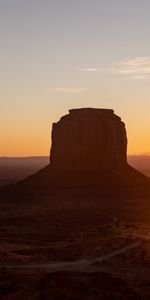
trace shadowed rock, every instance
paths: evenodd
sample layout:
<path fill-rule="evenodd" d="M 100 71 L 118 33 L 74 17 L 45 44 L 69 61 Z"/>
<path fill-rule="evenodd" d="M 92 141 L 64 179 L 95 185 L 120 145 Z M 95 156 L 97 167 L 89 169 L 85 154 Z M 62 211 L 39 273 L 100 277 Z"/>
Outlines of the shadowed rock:
<path fill-rule="evenodd" d="M 45 175 L 45 182 L 53 187 L 57 186 L 74 187 L 80 186 L 89 187 L 98 187 L 102 194 L 119 194 L 123 193 L 128 194 L 140 194 L 150 193 L 150 180 L 145 176 L 127 164 L 127 139 L 125 126 L 120 117 L 117 116 L 112 109 L 81 108 L 69 110 L 69 114 L 62 117 L 58 122 L 53 124 L 52 133 L 52 143 L 50 155 L 50 165 L 44 172 L 39 173 L 41 176 L 47 173 L 47 178 Z"/>
<path fill-rule="evenodd" d="M 69 114 L 61 118 L 59 122 L 53 124 L 52 135 L 52 145 L 50 157 L 50 162 L 53 169 L 58 170 L 77 170 L 84 171 L 88 170 L 93 171 L 108 170 L 115 169 L 127 163 L 126 149 L 127 151 L 127 140 L 125 126 L 119 117 L 114 114 L 113 110 L 109 109 L 101 109 L 83 108 L 81 109 L 73 109 L 69 111 Z"/>

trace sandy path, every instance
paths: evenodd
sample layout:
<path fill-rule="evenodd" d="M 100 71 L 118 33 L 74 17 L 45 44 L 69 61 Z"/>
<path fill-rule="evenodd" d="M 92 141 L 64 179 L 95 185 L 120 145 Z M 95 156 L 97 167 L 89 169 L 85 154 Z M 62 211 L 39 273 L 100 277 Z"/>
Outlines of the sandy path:
<path fill-rule="evenodd" d="M 51 272 L 66 270 L 75 270 L 79 271 L 87 268 L 88 267 L 92 266 L 92 264 L 99 263 L 109 260 L 109 259 L 118 255 L 126 252 L 129 250 L 136 248 L 141 245 L 142 241 L 140 240 L 119 249 L 111 251 L 111 252 L 103 256 L 92 259 L 82 259 L 74 261 L 70 261 L 66 262 L 67 261 L 49 263 L 39 264 L 33 264 L 9 265 L 0 265 L 0 268 L 7 269 L 46 269 Z"/>

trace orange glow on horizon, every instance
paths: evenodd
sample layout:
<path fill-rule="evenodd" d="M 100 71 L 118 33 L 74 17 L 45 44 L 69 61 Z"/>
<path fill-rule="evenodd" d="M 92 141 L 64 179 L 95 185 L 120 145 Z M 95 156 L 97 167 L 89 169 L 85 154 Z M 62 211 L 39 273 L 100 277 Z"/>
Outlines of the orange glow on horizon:
<path fill-rule="evenodd" d="M 17 122 L 17 118 L 14 123 L 10 126 L 6 123 L 5 129 L 0 133 L 2 134 L 1 141 L 0 156 L 20 157 L 23 156 L 49 156 L 50 151 L 51 139 L 51 126 L 53 122 L 57 122 L 61 116 L 66 114 L 66 111 L 58 112 L 56 115 L 56 111 L 52 118 L 51 116 L 51 121 L 49 121 L 49 116 L 46 116 L 46 121 L 44 118 L 44 113 L 41 120 L 34 120 L 37 122 L 33 122 L 32 115 L 30 121 L 22 120 Z M 150 129 L 148 125 L 146 126 L 139 122 L 136 117 L 135 120 L 129 119 L 124 120 L 126 116 L 125 112 L 123 117 L 122 115 L 122 120 L 125 121 L 128 140 L 128 147 L 127 149 L 128 155 L 135 155 L 146 154 L 150 153 L 150 138 L 149 140 L 150 133 Z M 114 112 L 121 117 L 122 112 Z M 17 126 L 19 122 L 20 126 Z"/>
<path fill-rule="evenodd" d="M 49 156 L 50 150 L 51 145 L 50 138 L 45 137 L 41 136 L 43 137 L 39 137 L 23 139 L 16 138 L 16 139 L 5 140 L 5 143 L 2 143 L 0 152 L 0 156 L 20 157 L 27 156 Z M 132 138 L 133 139 L 128 142 L 128 146 L 127 151 L 128 155 L 134 155 L 149 154 L 150 152 L 150 140 L 147 140 L 147 137 L 142 136 L 142 138 L 140 135 L 139 139 L 136 139 L 136 137 Z"/>

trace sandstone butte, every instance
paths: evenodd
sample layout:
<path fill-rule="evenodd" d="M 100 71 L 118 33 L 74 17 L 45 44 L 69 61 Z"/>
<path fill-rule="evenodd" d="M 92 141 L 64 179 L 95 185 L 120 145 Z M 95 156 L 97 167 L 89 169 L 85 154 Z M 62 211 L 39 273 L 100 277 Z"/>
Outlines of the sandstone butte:
<path fill-rule="evenodd" d="M 150 179 L 127 164 L 127 138 L 125 125 L 112 109 L 82 108 L 69 110 L 69 114 L 62 117 L 58 122 L 53 124 L 52 129 L 51 142 L 52 140 L 50 155 L 50 164 L 33 175 L 15 185 L 19 189 L 29 190 L 39 193 L 46 193 L 51 190 L 70 189 L 84 188 L 85 190 L 92 189 L 103 195 L 134 196 L 150 196 Z"/>
<path fill-rule="evenodd" d="M 109 109 L 103 109 L 83 108 L 81 109 L 75 109 L 69 110 L 69 114 L 61 118 L 58 122 L 53 124 L 52 131 L 52 144 L 50 158 L 51 167 L 58 170 L 65 170 L 92 171 L 109 170 L 123 166 L 127 163 L 127 140 L 125 126 L 119 117 L 114 114 L 113 110 Z"/>

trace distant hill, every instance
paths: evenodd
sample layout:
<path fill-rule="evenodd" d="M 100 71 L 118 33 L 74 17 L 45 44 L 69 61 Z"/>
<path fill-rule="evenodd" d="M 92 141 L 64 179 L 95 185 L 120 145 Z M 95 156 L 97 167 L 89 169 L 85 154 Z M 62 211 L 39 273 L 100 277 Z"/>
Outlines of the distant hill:
<path fill-rule="evenodd" d="M 16 182 L 30 175 L 35 173 L 40 169 L 49 164 L 49 157 L 47 156 L 33 156 L 31 157 L 0 157 L 0 186 L 10 183 Z M 134 167 L 136 169 L 140 171 L 144 174 L 150 177 L 150 155 L 131 155 L 129 156 L 128 157 L 128 163 Z"/>
<path fill-rule="evenodd" d="M 35 157 L 0 157 L 0 186 L 11 183 L 14 183 L 30 175 L 35 173 L 40 169 L 49 164 L 49 157 L 45 156 L 37 156 Z"/>
<path fill-rule="evenodd" d="M 150 177 L 150 155 L 129 155 L 128 158 L 128 163 L 136 169 L 143 173 L 145 175 L 149 177 Z"/>
<path fill-rule="evenodd" d="M 8 167 L 7 166 L 11 167 L 17 166 L 15 167 L 30 166 L 38 166 L 43 167 L 44 165 L 49 163 L 49 157 L 47 156 L 33 156 L 29 157 L 0 157 L 0 166 Z"/>

